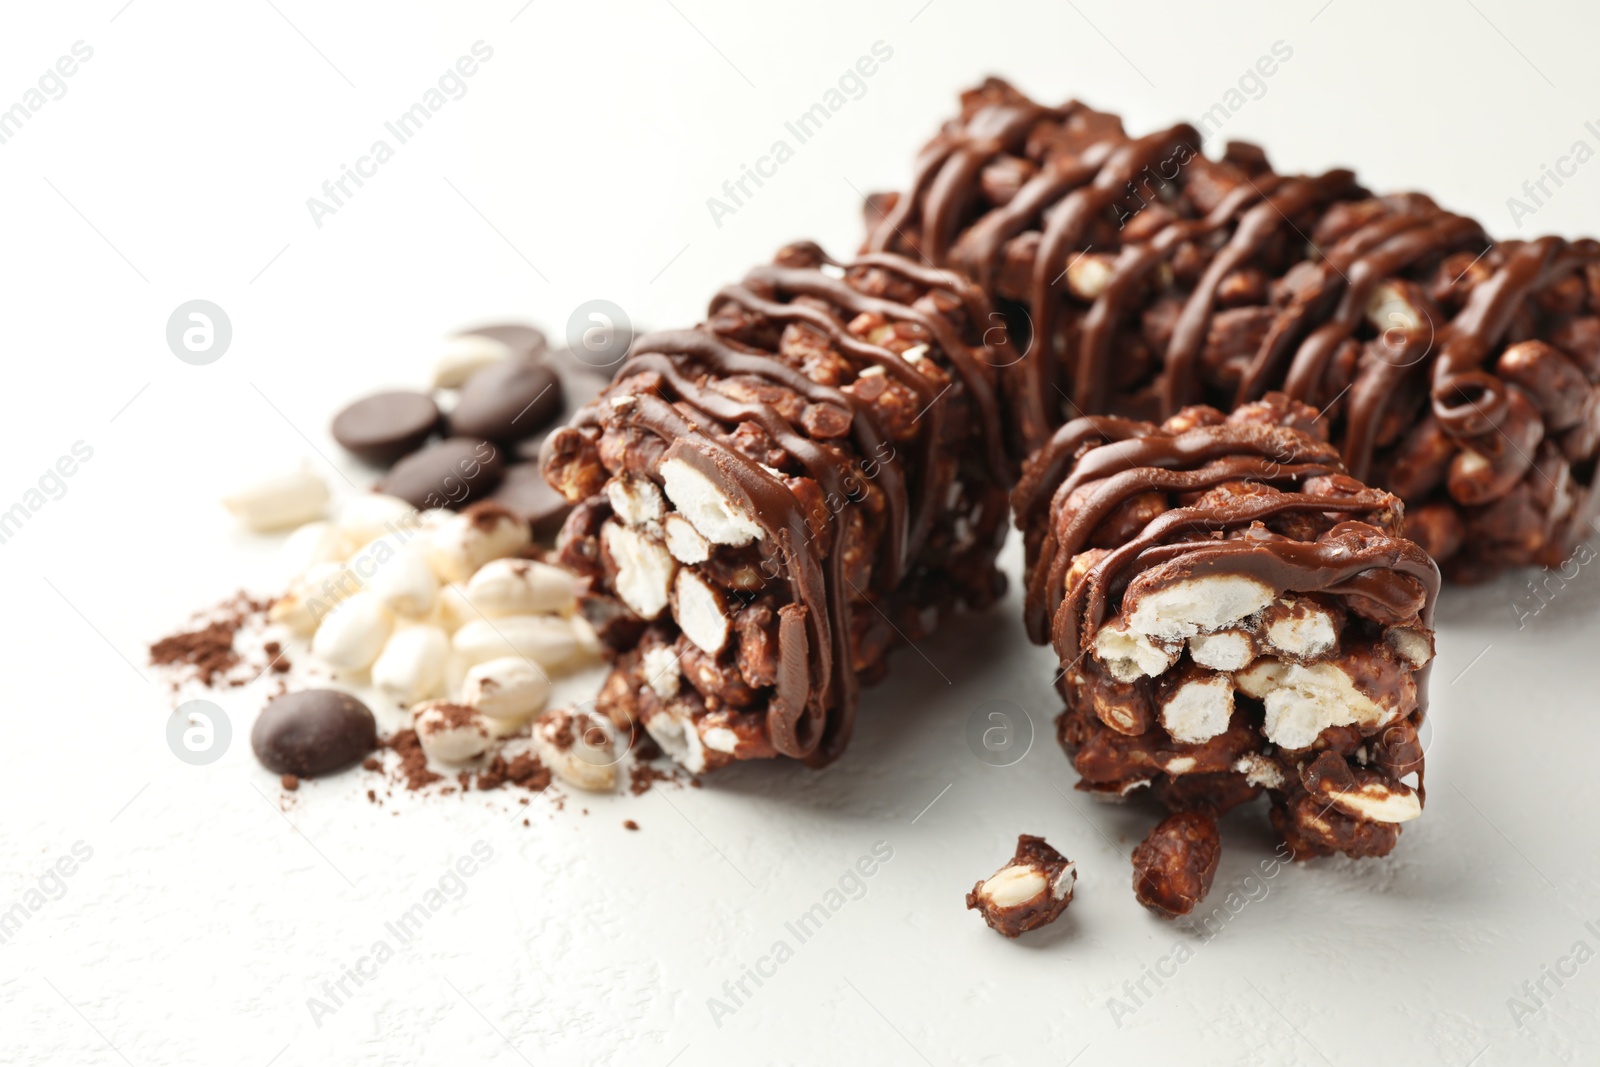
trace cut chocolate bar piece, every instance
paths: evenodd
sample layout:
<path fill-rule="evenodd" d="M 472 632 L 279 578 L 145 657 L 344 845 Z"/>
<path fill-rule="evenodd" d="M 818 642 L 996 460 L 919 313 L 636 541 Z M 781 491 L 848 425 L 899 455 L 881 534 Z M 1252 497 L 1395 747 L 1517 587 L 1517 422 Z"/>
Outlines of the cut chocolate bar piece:
<path fill-rule="evenodd" d="M 1299 858 L 1338 852 L 1353 856 L 1384 855 L 1394 846 L 1403 823 L 1421 814 L 1423 758 L 1417 732 L 1425 713 L 1438 568 L 1420 547 L 1402 536 L 1399 499 L 1350 478 L 1333 446 L 1314 434 L 1324 421 L 1278 393 L 1225 416 L 1210 407 L 1185 408 L 1161 425 L 1113 417 L 1082 418 L 1064 425 L 1026 466 L 1013 499 L 1026 555 L 1026 625 L 1032 641 L 1053 644 L 1064 668 L 1059 685 L 1066 704 L 1058 732 L 1082 779 L 1078 788 L 1114 800 L 1147 789 L 1171 810 L 1192 813 L 1195 827 L 1267 790 L 1277 833 Z M 1215 857 L 1185 860 L 1161 839 L 1147 847 L 1145 868 L 1169 873 L 1147 879 L 1153 908 L 1180 914 L 1208 884 Z M 1166 837 L 1197 840 L 1185 824 Z"/>
<path fill-rule="evenodd" d="M 1003 537 L 1012 470 L 1003 448 L 995 369 L 1009 358 L 984 298 L 971 283 L 894 255 L 868 255 L 844 267 L 803 243 L 714 297 L 704 326 L 643 336 L 604 392 L 550 439 L 543 460 L 544 475 L 575 505 L 558 541 L 559 560 L 591 582 L 579 606 L 617 660 L 599 705 L 620 726 L 640 725 L 670 754 L 697 773 L 735 760 L 783 755 L 820 765 L 836 757 L 849 739 L 859 686 L 881 678 L 891 646 L 929 634 L 947 608 L 987 606 L 1004 588 L 994 561 Z"/>
<path fill-rule="evenodd" d="M 1055 921 L 1072 901 L 1076 878 L 1076 865 L 1040 837 L 1026 834 L 1019 836 L 1015 854 L 1008 863 L 988 878 L 978 882 L 966 897 L 967 909 L 978 910 L 988 925 L 1004 936 L 1012 938 Z"/>
<path fill-rule="evenodd" d="M 1423 194 L 1371 195 L 1345 169 L 1307 177 L 1276 174 L 1258 147 L 1234 142 L 1215 160 L 1201 153 L 1202 132 L 1187 124 L 1132 138 L 1118 118 L 1075 102 L 1048 108 L 993 78 L 963 96 L 961 112 L 922 150 L 910 191 L 869 201 L 867 249 L 915 254 L 975 279 L 1012 323 L 1014 345 L 1029 356 L 1006 369 L 1003 385 L 1020 455 L 1037 447 L 1066 418 L 1105 414 L 1160 420 L 1195 402 L 1230 410 L 1276 390 L 1319 408 L 1350 475 L 1399 495 L 1407 504 L 1406 533 L 1438 558 L 1451 580 L 1479 580 L 1511 565 L 1559 565 L 1572 554 L 1598 502 L 1593 491 L 1600 423 L 1600 242 L 1552 238 L 1492 242 L 1477 221 L 1447 211 Z"/>

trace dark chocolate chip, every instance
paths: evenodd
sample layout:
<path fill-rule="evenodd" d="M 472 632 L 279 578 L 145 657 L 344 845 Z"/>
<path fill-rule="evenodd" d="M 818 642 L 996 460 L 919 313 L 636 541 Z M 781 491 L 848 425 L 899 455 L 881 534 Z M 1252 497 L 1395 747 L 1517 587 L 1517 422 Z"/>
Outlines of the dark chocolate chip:
<path fill-rule="evenodd" d="M 405 500 L 420 509 L 440 507 L 457 509 L 488 494 L 499 484 L 505 467 L 499 450 L 487 441 L 468 437 L 450 437 L 409 455 L 394 466 L 379 485 L 381 491 Z"/>
<path fill-rule="evenodd" d="M 475 373 L 461 388 L 458 402 L 449 417 L 451 433 L 502 442 L 512 442 L 536 435 L 550 424 L 562 410 L 563 392 L 560 380 L 554 370 L 544 363 L 512 359 L 491 365 Z"/>
<path fill-rule="evenodd" d="M 376 726 L 373 714 L 365 704 L 349 694 L 333 690 L 313 689 L 282 695 L 268 702 L 257 719 L 251 733 L 252 748 L 261 764 L 269 770 L 287 776 L 309 778 L 331 773 L 356 763 L 377 746 Z"/>
<path fill-rule="evenodd" d="M 530 523 L 535 538 L 546 540 L 553 538 L 560 528 L 572 506 L 548 484 L 536 462 L 512 463 L 506 468 L 503 480 L 490 499 L 503 505 Z"/>
<path fill-rule="evenodd" d="M 511 350 L 513 357 L 536 360 L 548 350 L 547 339 L 541 331 L 527 324 L 506 324 L 493 324 L 461 331 L 458 336 L 476 335 L 488 337 L 504 344 Z"/>
<path fill-rule="evenodd" d="M 423 393 L 408 391 L 390 391 L 369 396 L 351 403 L 336 415 L 332 424 L 332 436 L 343 448 L 369 463 L 385 466 L 420 447 L 440 424 L 440 411 L 431 397 Z"/>

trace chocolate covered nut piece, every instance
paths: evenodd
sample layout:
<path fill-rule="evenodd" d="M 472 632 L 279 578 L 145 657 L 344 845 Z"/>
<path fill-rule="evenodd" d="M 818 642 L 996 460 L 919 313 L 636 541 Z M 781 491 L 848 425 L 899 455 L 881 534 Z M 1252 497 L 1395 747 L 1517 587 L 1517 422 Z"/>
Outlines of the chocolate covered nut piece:
<path fill-rule="evenodd" d="M 1031 640 L 1052 644 L 1064 667 L 1059 686 L 1066 703 L 1059 732 L 1088 793 L 1115 798 L 1145 787 L 1172 811 L 1220 814 L 1267 790 L 1279 836 L 1303 858 L 1339 850 L 1353 856 L 1381 855 L 1397 842 L 1401 824 L 1421 815 L 1423 765 L 1415 730 L 1425 714 L 1427 669 L 1434 652 L 1431 615 L 1439 584 L 1438 566 L 1402 533 L 1399 501 L 1348 476 L 1333 446 L 1297 429 L 1306 422 L 1287 397 L 1273 394 L 1227 417 L 1211 409 L 1187 409 L 1163 426 L 1112 417 L 1078 419 L 1062 427 L 1026 465 L 1013 500 L 1025 547 L 1025 619 Z M 1112 547 L 1092 547 L 1099 530 L 1129 499 L 1153 493 L 1167 505 Z"/>
<path fill-rule="evenodd" d="M 849 265 L 833 263 L 813 245 L 796 245 L 717 295 L 701 328 L 641 336 L 607 389 L 546 443 L 542 469 L 574 508 L 558 541 L 558 561 L 591 582 L 579 608 L 604 643 L 621 655 L 605 690 L 608 713 L 641 725 L 665 751 L 696 773 L 736 760 L 784 755 L 820 765 L 836 757 L 849 738 L 859 686 L 880 676 L 894 640 L 926 633 L 952 607 L 988 605 L 1004 587 L 994 566 L 1012 471 L 1004 453 L 995 381 L 1004 336 L 975 287 L 898 256 L 869 256 Z"/>
<path fill-rule="evenodd" d="M 1422 810 L 1420 796 L 1415 790 L 1382 774 L 1351 767 L 1336 752 L 1328 751 L 1300 767 L 1300 780 L 1309 794 L 1323 800 L 1343 814 L 1358 821 L 1381 823 L 1400 823 L 1419 817 Z"/>
<path fill-rule="evenodd" d="M 1220 834 L 1214 817 L 1203 811 L 1182 811 L 1169 816 L 1156 826 L 1132 853 L 1134 891 L 1138 901 L 1159 918 L 1170 919 L 1189 914 L 1211 888 L 1220 857 Z"/>
<path fill-rule="evenodd" d="M 506 444 L 531 437 L 547 427 L 562 410 L 563 398 L 560 379 L 550 367 L 538 361 L 507 360 L 492 364 L 476 372 L 461 388 L 457 403 L 448 416 L 450 431 L 453 435 L 480 438 Z"/>
<path fill-rule="evenodd" d="M 402 499 L 420 510 L 436 508 L 460 508 L 489 493 L 499 484 L 503 471 L 503 463 L 498 449 L 487 441 L 466 437 L 449 437 L 411 454 L 392 467 L 379 486 L 381 492 Z"/>
<path fill-rule="evenodd" d="M 369 708 L 355 697 L 335 690 L 317 689 L 286 694 L 268 701 L 251 730 L 251 746 L 259 762 L 271 772 L 309 778 L 331 773 L 354 764 L 377 746 L 375 720 Z"/>
<path fill-rule="evenodd" d="M 422 445 L 439 425 L 441 413 L 432 398 L 426 394 L 409 391 L 389 391 L 366 397 L 349 404 L 335 416 L 331 428 L 334 439 L 349 452 L 371 464 L 385 466 L 414 451 Z"/>
<path fill-rule="evenodd" d="M 1219 159 L 1201 153 L 1201 131 L 1184 123 L 1143 136 L 1129 135 L 1118 118 L 1075 103 L 1045 107 L 995 78 L 962 95 L 960 111 L 921 152 L 910 192 L 883 200 L 883 214 L 868 214 L 867 250 L 915 254 L 974 279 L 1019 331 L 1013 342 L 1033 355 L 1001 370 L 1020 455 L 1042 445 L 1059 422 L 1082 413 L 1162 420 L 1195 403 L 1238 409 L 1275 390 L 1322 410 L 1316 422 L 1294 425 L 1333 442 L 1352 476 L 1402 497 L 1410 514 L 1432 509 L 1416 528 L 1453 581 L 1483 580 L 1504 568 L 1534 563 L 1555 567 L 1570 556 L 1600 504 L 1593 488 L 1600 429 L 1594 386 L 1600 382 L 1600 241 L 1552 238 L 1492 242 L 1481 226 L 1419 194 L 1372 195 L 1345 169 L 1312 176 L 1275 174 L 1260 149 L 1236 144 Z M 1553 442 L 1558 458 L 1539 463 L 1540 441 Z M 1091 546 L 1117 541 L 1114 528 Z"/>
<path fill-rule="evenodd" d="M 1365 820 L 1348 816 L 1323 799 L 1306 793 L 1274 795 L 1270 817 L 1275 832 L 1297 861 L 1340 854 L 1356 858 L 1386 856 L 1397 843 L 1400 831 L 1398 824 Z"/>
<path fill-rule="evenodd" d="M 1008 938 L 1015 938 L 1028 931 L 1054 922 L 1072 901 L 1076 877 L 1075 864 L 1049 845 L 1042 836 L 1020 835 L 1012 860 L 988 878 L 978 882 L 966 897 L 967 909 L 978 910 L 990 927 Z"/>

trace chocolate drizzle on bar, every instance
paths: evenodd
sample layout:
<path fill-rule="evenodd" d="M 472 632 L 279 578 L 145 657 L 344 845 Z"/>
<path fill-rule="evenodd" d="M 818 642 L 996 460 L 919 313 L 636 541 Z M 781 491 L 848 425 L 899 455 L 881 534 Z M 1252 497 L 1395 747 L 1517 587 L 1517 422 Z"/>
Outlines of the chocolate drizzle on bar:
<path fill-rule="evenodd" d="M 1312 177 L 1278 175 L 1255 147 L 1232 142 L 1219 160 L 1201 155 L 1201 133 L 1187 124 L 1132 139 L 1117 118 L 1075 102 L 1054 109 L 1038 105 L 1002 81 L 992 79 L 963 96 L 962 110 L 920 154 L 909 193 L 880 199 L 869 209 L 867 249 L 917 254 L 972 277 L 1011 318 L 1014 342 L 1027 353 L 1004 382 L 1023 454 L 1041 446 L 1065 418 L 1110 414 L 1160 420 L 1195 402 L 1231 409 L 1275 391 L 1322 409 L 1350 475 L 1387 487 L 1404 434 L 1420 424 L 1435 423 L 1457 455 L 1502 453 L 1501 430 L 1521 446 L 1523 423 L 1498 360 L 1508 345 L 1535 339 L 1555 341 L 1589 387 L 1600 379 L 1600 242 L 1553 239 L 1493 243 L 1476 221 L 1447 211 L 1420 193 L 1373 197 L 1344 169 Z M 1488 496 L 1430 468 L 1435 477 L 1402 479 L 1408 503 L 1441 505 L 1417 518 L 1415 531 L 1460 579 L 1481 577 L 1506 564 L 1560 561 L 1593 508 L 1590 488 L 1600 441 L 1600 400 L 1590 398 L 1578 426 L 1548 426 L 1544 453 L 1506 462 L 1526 477 Z M 1572 478 L 1555 478 L 1547 467 L 1569 466 Z"/>
<path fill-rule="evenodd" d="M 829 260 L 815 245 L 801 243 L 714 296 L 705 326 L 638 338 L 613 385 L 556 436 L 545 459 L 546 476 L 569 495 L 586 495 L 627 470 L 659 482 L 663 463 L 686 463 L 758 525 L 759 588 L 727 587 L 729 617 L 758 600 L 775 611 L 777 666 L 770 690 L 744 708 L 764 706 L 758 738 L 746 737 L 752 716 L 710 691 L 693 696 L 690 717 L 721 714 L 743 755 L 778 753 L 820 764 L 838 756 L 851 732 L 860 671 L 882 658 L 858 648 L 865 622 L 952 599 L 981 605 L 999 591 L 992 561 L 1003 536 L 1005 492 L 1014 471 L 1004 448 L 995 368 L 1005 363 L 1004 330 L 994 331 L 988 299 L 971 283 L 891 254 L 869 255 L 846 267 Z M 631 676 L 611 689 L 642 692 L 646 721 L 656 703 L 630 640 L 622 640 L 619 668 Z M 578 513 L 562 540 L 569 557 L 604 517 Z M 715 546 L 701 570 L 719 574 L 738 565 L 741 549 Z M 669 617 L 651 623 L 651 641 L 686 650 Z M 702 650 L 718 659 L 711 674 L 732 672 L 740 655 L 736 649 Z M 611 594 L 602 558 L 590 569 L 602 594 Z M 700 675 L 685 669 L 686 686 Z"/>
<path fill-rule="evenodd" d="M 1052 643 L 1065 663 L 1076 660 L 1133 579 L 1160 566 L 1174 579 L 1226 573 L 1252 577 L 1272 588 L 1276 597 L 1288 592 L 1357 593 L 1384 607 L 1399 620 L 1421 612 L 1426 626 L 1440 585 L 1437 566 L 1418 546 L 1398 536 L 1399 503 L 1393 496 L 1340 477 L 1344 468 L 1332 446 L 1291 427 L 1220 421 L 1220 413 L 1200 409 L 1218 422 L 1174 434 L 1132 420 L 1088 417 L 1065 424 L 1027 466 L 1013 497 L 1018 525 L 1028 533 L 1025 620 L 1031 640 Z M 1067 570 L 1107 519 L 1139 497 L 1149 494 L 1201 497 L 1196 504 L 1166 509 L 1095 563 L 1068 589 Z M 1275 521 L 1300 515 L 1352 517 L 1307 544 L 1272 532 Z M 1256 487 L 1251 492 L 1207 498 L 1207 491 L 1230 485 Z M 1308 479 L 1323 479 L 1316 494 L 1302 490 Z M 1285 401 L 1275 393 L 1266 403 Z"/>

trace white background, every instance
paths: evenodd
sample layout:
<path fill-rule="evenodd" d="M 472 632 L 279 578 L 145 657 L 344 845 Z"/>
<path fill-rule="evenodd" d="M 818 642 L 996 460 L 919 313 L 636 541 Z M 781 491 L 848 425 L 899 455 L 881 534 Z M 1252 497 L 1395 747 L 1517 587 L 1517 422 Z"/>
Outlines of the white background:
<path fill-rule="evenodd" d="M 1183 1062 L 1284 1064 L 1594 1062 L 1600 963 L 1582 966 L 1519 1028 L 1507 1002 L 1583 943 L 1600 950 L 1595 762 L 1599 570 L 1588 567 L 1520 630 L 1515 604 L 1537 605 L 1518 577 L 1444 599 L 1425 814 L 1386 861 L 1324 862 L 1259 877 L 1271 845 L 1262 808 L 1231 816 L 1211 905 L 1247 888 L 1256 896 L 1210 940 L 1149 917 L 1133 902 L 1126 854 L 1155 816 L 1085 803 L 1052 736 L 1051 656 L 1024 643 L 1015 599 L 896 656 L 892 681 L 865 697 L 856 744 L 835 767 L 744 766 L 693 789 L 536 807 L 525 829 L 504 796 L 369 806 L 359 773 L 307 785 L 286 810 L 244 741 L 261 692 L 231 694 L 234 747 L 206 769 L 180 764 L 162 736 L 172 698 L 145 665 L 145 644 L 242 584 L 270 593 L 273 541 L 237 532 L 214 499 L 245 471 L 327 456 L 363 488 L 372 475 L 341 460 L 324 429 L 342 401 L 379 385 L 419 383 L 445 331 L 473 321 L 524 316 L 559 333 L 579 302 L 604 296 L 652 327 L 694 323 L 714 289 L 801 235 L 846 253 L 859 238 L 859 191 L 896 187 L 961 88 L 994 71 L 1047 101 L 1075 96 L 1125 114 L 1133 132 L 1200 115 L 1281 39 L 1294 54 L 1222 131 L 1264 141 L 1282 169 L 1354 165 L 1373 189 L 1420 187 L 1503 235 L 1594 232 L 1600 162 L 1591 162 L 1517 230 L 1505 202 L 1600 120 L 1595 18 L 1586 5 L 1477 0 L 1209 5 L 820 0 L 785 7 L 704 0 L 315 4 L 300 0 L 101 0 L 8 6 L 0 19 L 0 107 L 10 106 L 79 39 L 94 56 L 0 151 L 5 438 L 0 453 L 0 511 L 81 440 L 94 455 L 0 552 L 0 911 L 81 840 L 94 855 L 0 952 L 0 1062 L 90 1064 L 940 1064 Z M 1078 901 L 1049 931 L 1006 943 L 960 906 L 966 888 L 1001 864 L 1019 832 L 1042 833 L 1080 863 Z M 478 841 L 494 853 L 467 891 L 319 1029 L 305 1006 Z M 720 228 L 704 204 L 880 39 L 894 50 L 866 88 Z M 304 205 L 480 39 L 495 53 L 454 100 L 319 229 Z M 880 840 L 894 857 L 734 1015 L 714 1021 L 707 1005 Z M 1039 733 L 1030 755 L 1008 770 L 979 764 L 963 740 L 969 715 L 993 698 L 1025 707 Z M 179 363 L 163 338 L 171 310 L 195 297 L 220 303 L 234 324 L 231 350 L 206 368 Z M 1189 958 L 1130 1015 L 1109 1005 L 1178 945 Z"/>

